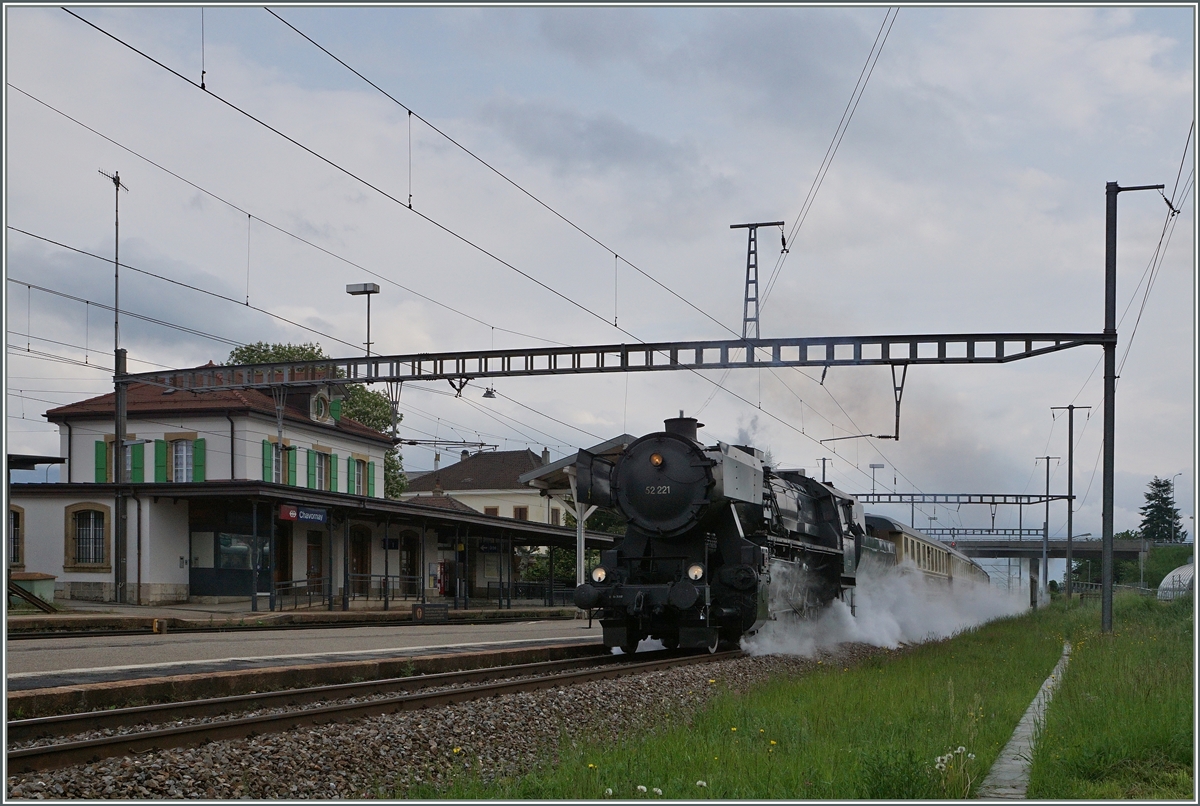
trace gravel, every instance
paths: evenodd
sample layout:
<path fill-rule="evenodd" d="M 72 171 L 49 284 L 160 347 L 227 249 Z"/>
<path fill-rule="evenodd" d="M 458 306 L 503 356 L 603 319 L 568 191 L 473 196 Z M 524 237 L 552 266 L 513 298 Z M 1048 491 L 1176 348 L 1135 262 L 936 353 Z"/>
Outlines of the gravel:
<path fill-rule="evenodd" d="M 451 705 L 440 708 L 379 716 L 246 739 L 213 742 L 198 748 L 164 750 L 51 771 L 11 775 L 6 780 L 7 797 L 42 799 L 158 798 L 181 799 L 248 798 L 272 800 L 403 797 L 415 786 L 442 786 L 458 775 L 474 772 L 485 779 L 523 774 L 541 765 L 554 764 L 562 732 L 604 740 L 663 724 L 665 715 L 688 716 L 720 690 L 742 691 L 771 677 L 805 674 L 822 661 L 848 665 L 891 651 L 860 644 L 846 644 L 812 659 L 788 656 L 747 657 Z"/>

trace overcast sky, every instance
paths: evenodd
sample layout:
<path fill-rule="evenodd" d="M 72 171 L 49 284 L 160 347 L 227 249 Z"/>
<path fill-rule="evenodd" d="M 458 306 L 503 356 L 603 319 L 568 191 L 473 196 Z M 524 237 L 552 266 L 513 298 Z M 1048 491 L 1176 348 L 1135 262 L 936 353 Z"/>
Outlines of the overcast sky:
<path fill-rule="evenodd" d="M 1099 332 L 1103 326 L 1105 183 L 1162 184 L 1182 214 L 1172 221 L 1158 191 L 1120 196 L 1116 504 L 1116 529 L 1137 528 L 1147 481 L 1174 476 L 1186 528 L 1194 510 L 1195 398 L 1194 11 L 1190 8 L 902 8 L 887 28 L 884 8 L 278 8 L 277 13 L 394 97 L 396 104 L 260 7 L 205 9 L 193 8 L 72 8 L 116 40 L 57 8 L 5 8 L 7 451 L 57 454 L 57 432 L 40 417 L 46 408 L 111 390 L 108 372 L 44 357 L 111 366 L 113 313 L 45 290 L 112 306 L 113 265 L 13 231 L 12 227 L 112 260 L 114 185 L 96 171 L 120 171 L 121 262 L 240 301 L 240 305 L 123 269 L 120 308 L 203 332 L 202 336 L 123 316 L 121 337 L 133 371 L 225 361 L 233 342 L 318 341 L 330 356 L 355 355 L 365 338 L 364 301 L 344 294 L 345 283 L 380 282 L 371 312 L 374 350 L 385 353 L 724 338 L 741 332 L 747 239 L 732 223 L 797 219 L 853 96 L 853 114 L 782 263 L 777 229 L 760 231 L 760 283 L 779 275 L 760 312 L 762 337 L 978 332 Z M 1011 364 L 912 368 L 904 391 L 900 441 L 822 438 L 893 431 L 892 377 L 881 367 L 813 369 L 496 380 L 496 401 L 477 382 L 456 400 L 445 383 L 404 385 L 404 436 L 477 440 L 505 449 L 549 447 L 554 458 L 622 433 L 645 434 L 682 410 L 706 423 L 700 437 L 768 448 L 777 464 L 819 472 L 818 458 L 829 457 L 828 478 L 846 491 L 870 491 L 872 462 L 880 489 L 933 492 L 1041 492 L 1047 482 L 1034 457 L 1051 454 L 1051 489 L 1066 493 L 1067 426 L 1051 406 L 1092 406 L 1076 414 L 1076 532 L 1100 533 L 1101 350 L 1079 348 Z M 989 526 L 988 507 L 926 508 L 917 525 Z M 431 469 L 432 451 L 407 447 L 406 468 Z M 1051 508 L 1050 531 L 1065 535 L 1066 507 Z M 861 96 L 852 95 L 873 49 L 878 55 Z M 328 160 L 319 159 L 236 110 L 243 110 Z M 247 309 L 248 303 L 313 329 L 308 331 Z M 999 510 L 996 527 L 1016 527 L 1017 511 Z M 1041 527 L 1042 507 L 1027 509 L 1022 524 Z M 691 303 L 691 307 L 627 265 L 632 264 Z"/>

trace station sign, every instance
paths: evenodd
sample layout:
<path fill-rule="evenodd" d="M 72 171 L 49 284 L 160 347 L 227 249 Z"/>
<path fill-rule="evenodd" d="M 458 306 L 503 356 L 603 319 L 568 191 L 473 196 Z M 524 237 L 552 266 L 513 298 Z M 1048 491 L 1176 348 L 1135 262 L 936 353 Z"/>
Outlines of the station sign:
<path fill-rule="evenodd" d="M 288 521 L 295 521 L 309 523 L 325 523 L 327 519 L 327 510 L 323 508 L 311 507 L 304 507 L 286 504 L 281 506 L 279 515 L 280 519 Z"/>

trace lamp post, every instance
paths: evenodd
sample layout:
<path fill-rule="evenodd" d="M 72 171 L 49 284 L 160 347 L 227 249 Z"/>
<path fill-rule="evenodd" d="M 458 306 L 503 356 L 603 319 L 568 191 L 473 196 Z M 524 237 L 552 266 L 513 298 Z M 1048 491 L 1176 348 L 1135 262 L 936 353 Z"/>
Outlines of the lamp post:
<path fill-rule="evenodd" d="M 360 283 L 346 285 L 346 293 L 353 296 L 365 295 L 367 297 L 366 342 L 366 352 L 368 356 L 372 353 L 370 349 L 372 343 L 370 339 L 370 303 L 371 295 L 379 293 L 380 289 L 379 285 L 374 283 Z"/>
<path fill-rule="evenodd" d="M 881 463 L 871 463 L 869 466 L 872 471 L 872 494 L 874 495 L 876 491 L 875 471 L 879 469 L 883 469 L 885 465 Z"/>

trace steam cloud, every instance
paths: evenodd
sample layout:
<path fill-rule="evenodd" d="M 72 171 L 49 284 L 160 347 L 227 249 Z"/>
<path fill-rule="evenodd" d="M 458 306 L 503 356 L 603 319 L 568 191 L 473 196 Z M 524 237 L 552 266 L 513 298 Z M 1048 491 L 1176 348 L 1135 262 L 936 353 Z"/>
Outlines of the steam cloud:
<path fill-rule="evenodd" d="M 859 570 L 858 584 L 854 594 L 855 615 L 846 602 L 836 601 L 813 620 L 802 620 L 780 610 L 787 610 L 787 602 L 772 600 L 771 612 L 779 612 L 778 619 L 769 621 L 756 635 L 743 639 L 741 647 L 753 655 L 784 654 L 810 657 L 843 643 L 856 642 L 891 648 L 947 637 L 997 618 L 1022 613 L 1028 606 L 1028 598 L 981 584 L 956 580 L 952 588 L 929 582 L 910 562 L 892 568 L 864 564 Z M 787 567 L 776 564 L 772 569 L 772 591 L 785 591 L 796 588 Z"/>

